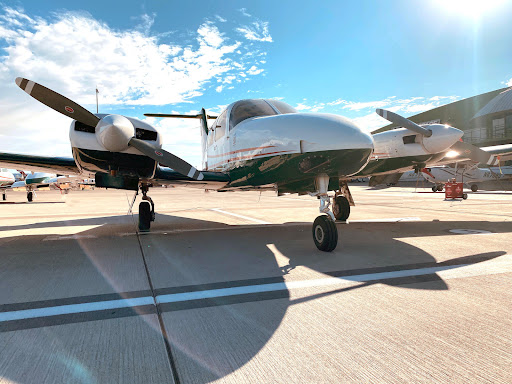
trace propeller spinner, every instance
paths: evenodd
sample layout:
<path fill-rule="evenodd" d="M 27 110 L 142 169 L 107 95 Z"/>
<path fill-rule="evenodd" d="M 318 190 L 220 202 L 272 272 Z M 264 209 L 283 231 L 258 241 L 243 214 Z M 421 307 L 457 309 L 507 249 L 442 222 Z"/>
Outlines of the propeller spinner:
<path fill-rule="evenodd" d="M 195 180 L 201 180 L 204 178 L 203 174 L 194 167 L 182 159 L 163 149 L 158 146 L 152 145 L 146 141 L 135 138 L 135 128 L 131 122 L 125 117 L 120 115 L 107 115 L 100 119 L 96 116 L 78 104 L 54 91 L 28 79 L 18 77 L 15 81 L 18 86 L 28 94 L 37 100 L 58 112 L 62 114 L 89 126 L 96 127 L 95 131 L 98 139 L 105 149 L 112 152 L 119 152 L 128 148 L 128 146 L 133 146 L 142 153 L 160 163 L 173 169 L 178 172 Z"/>

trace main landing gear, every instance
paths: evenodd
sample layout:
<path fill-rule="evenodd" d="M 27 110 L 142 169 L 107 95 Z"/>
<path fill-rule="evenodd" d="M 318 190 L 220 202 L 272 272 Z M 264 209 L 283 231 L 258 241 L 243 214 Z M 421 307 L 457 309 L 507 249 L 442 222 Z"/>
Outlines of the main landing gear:
<path fill-rule="evenodd" d="M 3 191 L 2 196 L 2 200 L 4 201 L 8 200 L 6 198 L 6 193 L 7 192 Z"/>
<path fill-rule="evenodd" d="M 35 197 L 35 192 L 31 191 L 27 191 L 27 200 L 28 202 L 32 202 L 34 197 Z"/>
<path fill-rule="evenodd" d="M 346 180 L 341 181 L 340 179 L 340 190 L 335 193 L 333 204 L 333 213 L 337 221 L 345 221 L 349 218 L 350 214 L 350 205 L 354 206 L 354 202 Z"/>
<path fill-rule="evenodd" d="M 316 179 L 317 192 L 312 195 L 317 196 L 320 201 L 320 212 L 325 214 L 317 217 L 314 222 L 312 229 L 313 239 L 317 248 L 322 251 L 329 252 L 333 251 L 336 248 L 338 240 L 338 233 L 333 212 L 329 209 L 330 203 L 330 198 L 327 193 L 328 189 L 329 179 L 328 175 L 319 175 Z"/>
<path fill-rule="evenodd" d="M 154 208 L 155 208 L 154 204 L 151 198 L 147 195 L 148 189 L 148 185 L 144 184 L 140 186 L 143 195 L 142 200 L 143 200 L 139 205 L 139 222 L 138 227 L 141 232 L 149 231 L 151 222 L 155 220 L 155 212 Z"/>

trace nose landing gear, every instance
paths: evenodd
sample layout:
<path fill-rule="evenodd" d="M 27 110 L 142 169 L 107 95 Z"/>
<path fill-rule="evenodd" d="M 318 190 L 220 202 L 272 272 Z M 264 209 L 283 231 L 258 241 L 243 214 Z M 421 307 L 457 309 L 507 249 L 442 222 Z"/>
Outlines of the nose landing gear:
<path fill-rule="evenodd" d="M 318 191 L 311 195 L 319 197 L 320 203 L 320 212 L 326 214 L 317 217 L 313 224 L 312 231 L 314 243 L 319 250 L 327 252 L 331 252 L 336 248 L 338 240 L 338 233 L 333 212 L 329 209 L 330 203 L 330 198 L 327 193 L 329 181 L 329 177 L 326 175 L 319 175 L 316 179 L 316 184 Z"/>
<path fill-rule="evenodd" d="M 139 220 L 138 227 L 140 232 L 146 232 L 150 230 L 151 222 L 155 220 L 155 207 L 153 202 L 151 198 L 147 194 L 149 188 L 147 184 L 141 184 L 141 191 L 143 195 L 142 200 L 139 205 Z"/>

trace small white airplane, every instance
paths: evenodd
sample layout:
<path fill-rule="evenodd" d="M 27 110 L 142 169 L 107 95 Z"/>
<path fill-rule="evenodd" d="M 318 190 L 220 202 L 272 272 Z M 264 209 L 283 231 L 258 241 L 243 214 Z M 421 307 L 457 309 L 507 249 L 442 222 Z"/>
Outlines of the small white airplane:
<path fill-rule="evenodd" d="M 5 202 L 6 198 L 6 188 L 10 187 L 16 181 L 15 177 L 12 172 L 11 172 L 6 168 L 0 168 L 0 188 L 2 191 L 2 198 Z"/>
<path fill-rule="evenodd" d="M 432 188 L 433 191 L 442 191 L 446 183 L 454 179 L 458 182 L 461 182 L 470 187 L 473 192 L 477 192 L 480 184 L 487 182 L 499 181 L 503 181 L 512 179 L 512 166 L 481 168 L 473 167 L 469 168 L 463 167 L 456 168 L 447 166 L 443 166 L 439 167 L 431 167 L 421 169 L 421 173 L 424 179 L 435 184 Z"/>
<path fill-rule="evenodd" d="M 24 78 L 16 78 L 17 85 L 28 94 L 49 107 L 71 118 L 70 136 L 73 158 L 33 156 L 0 152 L 0 164 L 28 167 L 35 170 L 65 174 L 78 174 L 82 177 L 95 178 L 95 186 L 140 191 L 143 195 L 139 208 L 139 230 L 147 231 L 155 217 L 154 204 L 147 194 L 150 187 L 165 185 L 179 185 L 219 191 L 274 190 L 279 194 L 288 193 L 308 194 L 319 199 L 321 215 L 315 219 L 312 229 L 313 240 L 318 249 L 329 252 L 337 247 L 338 235 L 335 219 L 346 220 L 353 204 L 347 181 L 353 178 L 386 175 L 436 163 L 444 157 L 448 151 L 459 150 L 459 158 L 492 164 L 497 162 L 497 155 L 512 154 L 512 145 L 484 150 L 458 141 L 464 132 L 450 126 L 435 124 L 420 126 L 392 112 L 378 109 L 377 113 L 404 128 L 371 135 L 346 118 L 334 114 L 299 113 L 286 103 L 276 100 L 256 99 L 242 100 L 232 103 L 218 116 L 209 116 L 203 108 L 198 115 L 150 114 L 145 116 L 191 118 L 201 119 L 203 170 L 199 171 L 182 159 L 162 149 L 161 137 L 154 127 L 138 119 L 117 115 L 93 114 L 71 100 L 39 84 Z M 335 191 L 332 212 L 330 206 L 332 197 L 328 191 Z M 212 126 L 208 126 L 207 119 L 216 119 Z"/>

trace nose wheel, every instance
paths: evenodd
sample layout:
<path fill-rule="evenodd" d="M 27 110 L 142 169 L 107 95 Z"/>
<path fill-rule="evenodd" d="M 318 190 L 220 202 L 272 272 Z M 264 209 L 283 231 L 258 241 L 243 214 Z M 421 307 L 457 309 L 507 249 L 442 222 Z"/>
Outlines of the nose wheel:
<path fill-rule="evenodd" d="M 154 208 L 155 208 L 154 204 L 151 198 L 147 195 L 148 189 L 148 185 L 142 185 L 141 190 L 143 195 L 142 200 L 139 205 L 139 222 L 138 227 L 140 232 L 146 232 L 150 230 L 151 222 L 155 220 L 155 212 Z"/>
<path fill-rule="evenodd" d="M 319 250 L 326 252 L 331 252 L 336 248 L 338 240 L 338 233 L 335 222 L 327 215 L 321 215 L 316 218 L 313 224 L 312 230 L 314 243 Z"/>
<path fill-rule="evenodd" d="M 330 198 L 327 193 L 329 181 L 329 177 L 326 175 L 319 175 L 316 179 L 317 192 L 312 195 L 317 197 L 320 201 L 320 211 L 323 215 L 318 216 L 313 223 L 312 230 L 313 239 L 316 246 L 319 250 L 326 252 L 331 252 L 336 248 L 338 241 L 338 231 L 335 222 L 335 217 L 333 213 L 330 209 Z"/>

